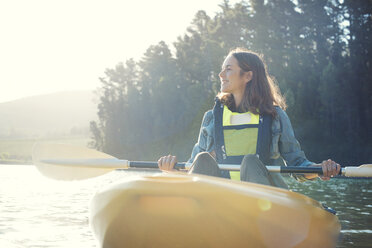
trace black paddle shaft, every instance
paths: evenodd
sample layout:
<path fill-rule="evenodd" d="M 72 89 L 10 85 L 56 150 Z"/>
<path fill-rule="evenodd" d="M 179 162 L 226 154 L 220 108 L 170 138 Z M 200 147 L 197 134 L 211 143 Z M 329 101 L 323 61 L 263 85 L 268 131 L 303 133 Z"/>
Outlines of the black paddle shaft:
<path fill-rule="evenodd" d="M 322 175 L 323 173 L 322 167 L 307 167 L 289 166 L 281 166 L 280 169 L 280 173 L 310 173 Z"/>
<path fill-rule="evenodd" d="M 280 166 L 280 171 L 277 172 L 284 173 L 310 173 L 322 175 L 323 173 L 322 167 L 309 167 L 289 166 Z M 145 161 L 130 161 L 130 167 L 133 168 L 158 168 L 158 166 L 157 162 Z M 177 163 L 175 167 L 177 169 L 185 169 L 185 167 L 186 163 Z M 271 171 L 270 167 L 268 171 Z M 340 173 L 341 175 L 341 170 Z"/>

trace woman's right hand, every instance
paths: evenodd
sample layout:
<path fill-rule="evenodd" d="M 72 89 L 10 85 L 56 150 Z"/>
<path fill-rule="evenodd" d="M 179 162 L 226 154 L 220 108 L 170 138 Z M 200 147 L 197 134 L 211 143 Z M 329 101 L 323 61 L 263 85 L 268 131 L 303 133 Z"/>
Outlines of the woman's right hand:
<path fill-rule="evenodd" d="M 177 158 L 176 156 L 168 155 L 169 156 L 164 156 L 159 159 L 158 161 L 158 165 L 159 169 L 166 171 L 170 171 L 174 170 L 174 168 L 177 163 Z"/>

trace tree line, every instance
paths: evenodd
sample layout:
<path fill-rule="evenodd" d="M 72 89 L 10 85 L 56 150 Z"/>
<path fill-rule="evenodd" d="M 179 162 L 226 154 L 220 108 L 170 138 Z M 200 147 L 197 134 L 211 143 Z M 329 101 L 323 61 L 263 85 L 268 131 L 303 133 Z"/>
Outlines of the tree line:
<path fill-rule="evenodd" d="M 214 106 L 214 96 L 218 93 L 220 84 L 218 76 L 224 57 L 234 47 L 245 47 L 263 55 L 270 74 L 276 79 L 282 92 L 286 98 L 288 107 L 287 112 L 292 122 L 296 135 L 309 159 L 316 162 L 329 157 L 345 165 L 366 163 L 372 161 L 372 72 L 371 68 L 372 52 L 372 0 L 366 0 L 258 0 L 242 1 L 233 5 L 226 0 L 219 5 L 220 11 L 213 16 L 207 15 L 205 11 L 198 11 L 187 30 L 170 46 L 162 41 L 149 47 L 140 60 L 130 59 L 107 70 L 101 78 L 100 99 L 98 106 L 98 121 L 90 124 L 92 136 L 91 146 L 120 158 L 136 160 L 152 160 L 169 153 L 177 155 L 181 161 L 188 159 L 192 148 L 197 139 L 203 113 Z"/>

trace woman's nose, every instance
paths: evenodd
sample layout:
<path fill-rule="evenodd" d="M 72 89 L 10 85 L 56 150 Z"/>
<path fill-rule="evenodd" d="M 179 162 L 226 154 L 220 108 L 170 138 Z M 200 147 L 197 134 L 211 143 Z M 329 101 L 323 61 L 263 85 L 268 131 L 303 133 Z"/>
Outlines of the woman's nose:
<path fill-rule="evenodd" d="M 222 71 L 218 74 L 221 79 L 223 76 L 223 71 Z"/>

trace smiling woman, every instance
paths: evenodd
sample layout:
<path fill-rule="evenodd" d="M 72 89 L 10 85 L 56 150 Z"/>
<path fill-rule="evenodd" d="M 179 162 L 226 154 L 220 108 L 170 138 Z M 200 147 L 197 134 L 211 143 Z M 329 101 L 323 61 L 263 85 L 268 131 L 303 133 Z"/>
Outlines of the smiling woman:
<path fill-rule="evenodd" d="M 222 65 L 222 69 L 219 75 L 221 83 L 221 91 L 217 96 L 214 108 L 205 113 L 200 131 L 199 138 L 193 149 L 189 162 L 193 163 L 189 172 L 222 177 L 286 188 L 288 187 L 279 174 L 269 172 L 264 165 L 275 164 L 275 160 L 279 158 L 284 159 L 287 165 L 303 167 L 314 166 L 322 167 L 323 173 L 322 179 L 327 180 L 338 174 L 341 169 L 340 165 L 331 160 L 324 161 L 320 164 L 316 164 L 308 160 L 295 137 L 290 121 L 284 110 L 286 106 L 283 98 L 273 80 L 269 77 L 266 67 L 261 56 L 243 48 L 238 48 L 229 52 Z M 163 170 L 173 170 L 178 158 L 174 156 L 169 155 L 159 158 L 158 167 Z M 218 168 L 217 163 L 226 164 L 241 164 L 240 172 L 230 172 L 222 171 Z M 300 181 L 309 180 L 319 176 L 315 174 L 294 176 Z"/>
<path fill-rule="evenodd" d="M 286 106 L 285 101 L 280 92 L 278 87 L 274 82 L 272 78 L 267 74 L 266 66 L 259 54 L 239 48 L 230 52 L 223 63 L 222 70 L 219 75 L 221 80 L 221 92 L 218 96 L 220 100 L 228 106 L 228 108 L 241 113 L 249 111 L 258 115 L 258 111 L 276 116 L 276 112 L 274 106 L 278 106 L 285 110 Z"/>

